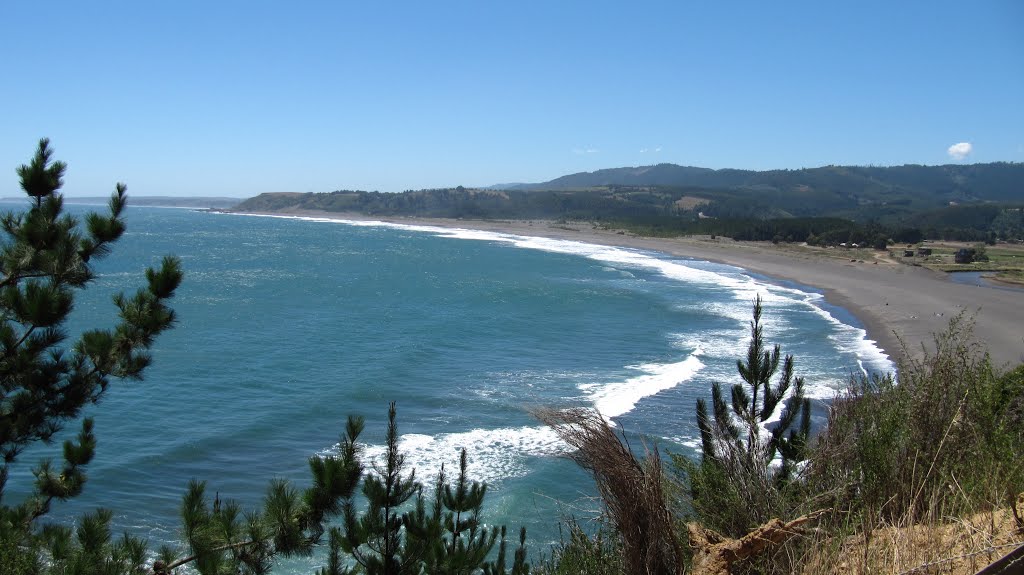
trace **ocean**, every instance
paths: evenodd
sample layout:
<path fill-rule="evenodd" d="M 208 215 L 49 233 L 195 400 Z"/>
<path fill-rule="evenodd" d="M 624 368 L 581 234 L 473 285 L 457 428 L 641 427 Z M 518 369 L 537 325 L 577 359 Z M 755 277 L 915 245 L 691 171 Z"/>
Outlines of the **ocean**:
<path fill-rule="evenodd" d="M 561 517 L 586 517 L 595 508 L 593 483 L 568 457 L 567 447 L 530 414 L 537 407 L 594 406 L 637 441 L 665 452 L 692 454 L 699 441 L 694 418 L 695 399 L 709 396 L 712 381 L 737 382 L 736 362 L 747 350 L 752 299 L 759 293 L 764 300 L 765 338 L 796 358 L 796 368 L 815 404 L 815 425 L 822 425 L 827 403 L 857 373 L 891 371 L 892 365 L 847 311 L 828 305 L 818 290 L 779 282 L 726 265 L 630 249 L 478 231 L 372 223 L 222 214 L 188 210 L 133 207 L 127 214 L 128 230 L 111 257 L 98 263 L 99 279 L 78 298 L 71 332 L 114 323 L 111 294 L 143 286 L 142 270 L 169 253 L 181 257 L 186 278 L 172 304 L 180 317 L 176 328 L 160 337 L 153 351 L 154 362 L 143 382 L 114 382 L 100 404 L 87 409 L 96 422 L 97 452 L 83 496 L 54 506 L 50 519 L 63 522 L 98 506 L 114 509 L 116 526 L 148 539 L 151 550 L 180 540 L 178 506 L 190 478 L 206 480 L 208 492 L 252 508 L 259 503 L 269 480 L 279 476 L 306 485 L 308 457 L 333 450 L 348 414 L 364 415 L 368 424 L 363 437 L 369 458 L 381 454 L 389 401 L 396 401 L 402 448 L 418 479 L 429 485 L 442 464 L 457 469 L 459 449 L 468 448 L 471 476 L 490 485 L 484 512 L 486 522 L 528 527 L 528 544 L 535 559 L 558 540 Z M 8 484 L 6 504 L 21 499 L 31 481 L 30 468 L 43 456 L 59 457 L 59 446 L 36 446 L 22 455 Z M 307 573 L 322 563 L 322 556 L 285 561 L 275 573 Z"/>

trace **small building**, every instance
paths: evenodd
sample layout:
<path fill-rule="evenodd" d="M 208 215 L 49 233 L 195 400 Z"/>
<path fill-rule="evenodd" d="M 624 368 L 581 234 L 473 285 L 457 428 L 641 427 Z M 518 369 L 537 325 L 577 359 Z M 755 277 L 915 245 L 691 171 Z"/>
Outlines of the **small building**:
<path fill-rule="evenodd" d="M 932 255 L 932 248 L 924 247 L 918 247 L 917 250 L 917 255 L 923 257 Z"/>
<path fill-rule="evenodd" d="M 904 252 L 903 256 L 906 257 L 913 257 L 914 255 L 914 250 L 910 249 L 905 249 Z"/>
<path fill-rule="evenodd" d="M 973 248 L 961 248 L 955 253 L 954 257 L 955 263 L 960 264 L 968 264 L 973 263 L 975 258 L 976 252 Z"/>

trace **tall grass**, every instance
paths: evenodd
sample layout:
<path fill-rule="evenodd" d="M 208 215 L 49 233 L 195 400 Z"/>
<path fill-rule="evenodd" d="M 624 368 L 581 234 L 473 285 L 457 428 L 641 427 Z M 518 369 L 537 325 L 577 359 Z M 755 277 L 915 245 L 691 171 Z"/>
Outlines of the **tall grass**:
<path fill-rule="evenodd" d="M 810 459 L 807 480 L 810 492 L 828 495 L 837 510 L 872 521 L 911 524 L 927 519 L 958 516 L 1010 505 L 1024 488 L 1024 427 L 1020 424 L 1024 391 L 1024 368 L 1002 374 L 971 336 L 971 324 L 960 315 L 952 320 L 948 331 L 935 337 L 933 350 L 923 349 L 920 356 L 905 354 L 909 358 L 900 363 L 898 384 L 892 377 L 860 378 L 853 382 L 848 392 L 833 403 L 827 428 L 820 435 Z"/>
<path fill-rule="evenodd" d="M 898 369 L 898 382 L 891 377 L 855 378 L 846 394 L 833 402 L 827 428 L 820 434 L 810 458 L 806 479 L 808 492 L 826 499 L 835 510 L 824 533 L 828 537 L 814 541 L 810 571 L 835 572 L 821 567 L 838 561 L 863 572 L 887 571 L 896 572 L 920 567 L 929 572 L 953 572 L 957 564 L 984 565 L 1000 547 L 999 538 L 1024 526 L 1004 524 L 1016 511 L 1016 496 L 1024 491 L 1024 365 L 1010 371 L 999 370 L 972 336 L 972 321 L 962 315 L 952 318 L 948 330 L 934 337 L 933 346 L 922 346 L 920 353 L 904 353 Z M 857 546 L 856 558 L 851 556 L 850 545 Z M 835 561 L 822 560 L 831 552 Z"/>
<path fill-rule="evenodd" d="M 591 473 L 604 504 L 605 512 L 609 522 L 617 532 L 624 572 L 629 574 L 672 575 L 683 572 L 686 559 L 686 550 L 682 538 L 674 530 L 674 521 L 666 503 L 665 489 L 666 485 L 660 458 L 657 451 L 650 452 L 644 460 L 638 460 L 623 437 L 618 434 L 600 414 L 586 409 L 545 410 L 535 413 L 539 418 L 554 429 L 562 439 L 577 450 L 574 457 L 578 464 Z"/>
<path fill-rule="evenodd" d="M 616 531 L 609 533 L 602 529 L 591 535 L 575 520 L 569 520 L 563 523 L 563 538 L 558 545 L 553 548 L 551 556 L 542 560 L 535 566 L 534 575 L 620 575 L 625 572 L 621 540 Z"/>
<path fill-rule="evenodd" d="M 973 340 L 971 320 L 962 315 L 952 319 L 948 329 L 918 351 L 905 349 L 897 376 L 852 377 L 848 390 L 832 402 L 827 426 L 812 443 L 807 460 L 791 480 L 782 484 L 761 477 L 761 469 L 748 470 L 673 457 L 676 475 L 662 473 L 658 457 L 636 462 L 623 439 L 600 427 L 575 436 L 571 443 L 583 452 L 580 462 L 594 473 L 607 508 L 613 516 L 624 508 L 661 517 L 663 508 L 694 522 L 718 541 L 735 541 L 779 517 L 784 523 L 809 514 L 820 520 L 816 528 L 804 523 L 785 543 L 767 546 L 759 556 L 729 562 L 722 573 L 972 573 L 1024 540 L 1024 365 L 1008 371 L 993 365 L 985 350 Z M 637 532 L 633 522 L 613 519 L 625 559 L 616 573 L 646 573 L 644 564 L 628 559 Z M 585 565 L 586 550 L 608 553 L 580 531 L 570 543 L 574 565 Z M 658 535 L 660 541 L 687 541 L 684 524 L 678 521 L 674 538 Z M 650 478 L 664 476 L 666 487 L 650 489 Z M 601 464 L 594 454 L 615 456 Z M 550 573 L 570 573 L 550 564 Z M 689 553 L 676 556 L 688 561 Z"/>

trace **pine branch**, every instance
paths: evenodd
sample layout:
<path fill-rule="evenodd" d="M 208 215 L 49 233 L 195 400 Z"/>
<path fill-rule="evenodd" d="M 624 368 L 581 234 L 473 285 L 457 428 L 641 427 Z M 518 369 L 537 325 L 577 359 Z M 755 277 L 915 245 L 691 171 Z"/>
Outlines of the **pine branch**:
<path fill-rule="evenodd" d="M 224 544 L 205 551 L 209 553 L 213 553 L 237 549 L 257 543 L 257 541 L 251 540 Z M 194 555 L 173 561 L 165 566 L 165 573 L 169 573 L 174 569 L 197 560 L 201 554 L 194 554 Z"/>

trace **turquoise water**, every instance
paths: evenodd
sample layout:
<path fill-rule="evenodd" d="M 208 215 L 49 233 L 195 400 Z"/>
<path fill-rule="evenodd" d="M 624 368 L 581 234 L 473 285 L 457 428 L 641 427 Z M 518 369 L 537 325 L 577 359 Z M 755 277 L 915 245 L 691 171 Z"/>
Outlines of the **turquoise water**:
<path fill-rule="evenodd" d="M 144 382 L 115 382 L 100 405 L 90 408 L 100 443 L 84 494 L 72 502 L 56 505 L 52 517 L 63 520 L 100 505 L 115 509 L 117 524 L 149 539 L 151 548 L 178 540 L 179 499 L 190 478 L 207 479 L 210 491 L 254 507 L 271 477 L 286 477 L 304 485 L 307 457 L 333 449 L 348 413 L 366 416 L 368 454 L 380 454 L 389 400 L 397 401 L 402 446 L 418 477 L 428 482 L 442 464 L 456 465 L 460 447 L 469 448 L 471 473 L 492 485 L 485 514 L 489 521 L 527 526 L 532 551 L 543 552 L 558 538 L 557 521 L 578 506 L 593 507 L 591 481 L 565 457 L 567 448 L 529 414 L 534 407 L 595 406 L 624 429 L 663 449 L 689 453 L 695 445 L 694 400 L 708 394 L 711 381 L 735 382 L 735 361 L 745 352 L 751 303 L 756 293 L 765 299 L 766 338 L 797 357 L 796 368 L 820 406 L 844 386 L 851 372 L 890 370 L 892 365 L 845 312 L 826 306 L 820 293 L 790 284 L 778 285 L 734 267 L 634 250 L 472 231 L 216 214 L 178 209 L 131 208 L 128 232 L 76 308 L 76 328 L 112 323 L 111 293 L 142 285 L 142 269 L 170 253 L 181 257 L 187 278 L 173 304 L 180 317 L 178 326 L 158 341 Z M 24 492 L 31 463 L 59 451 L 40 447 L 23 455 L 7 491 Z M 288 563 L 282 571 L 307 572 L 320 561 L 316 557 Z"/>

